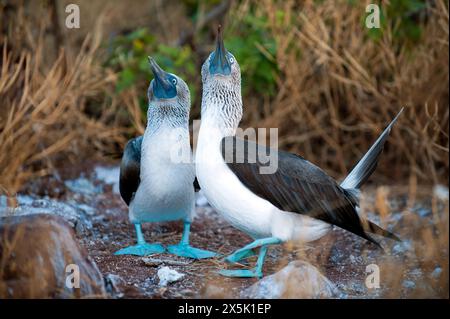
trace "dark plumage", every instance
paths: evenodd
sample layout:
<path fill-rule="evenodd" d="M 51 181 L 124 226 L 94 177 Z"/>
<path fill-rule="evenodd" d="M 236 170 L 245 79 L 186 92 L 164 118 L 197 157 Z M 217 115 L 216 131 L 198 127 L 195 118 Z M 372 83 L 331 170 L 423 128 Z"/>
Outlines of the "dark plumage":
<path fill-rule="evenodd" d="M 120 193 L 123 199 L 128 206 L 130 202 L 140 183 L 140 170 L 141 152 L 141 148 L 143 136 L 139 136 L 128 141 L 125 147 L 121 163 L 120 170 L 120 178 L 119 185 Z"/>
<path fill-rule="evenodd" d="M 350 193 L 338 185 L 336 181 L 319 168 L 300 156 L 287 152 L 274 150 L 247 140 L 239 139 L 235 137 L 227 137 L 222 140 L 222 153 L 224 158 L 232 158 L 230 154 L 225 157 L 225 145 L 234 145 L 226 151 L 233 151 L 233 161 L 227 164 L 232 171 L 247 188 L 257 195 L 267 200 L 281 210 L 305 215 L 340 227 L 364 238 L 379 246 L 378 242 L 366 234 L 362 221 L 356 211 L 356 204 Z M 265 165 L 256 159 L 256 163 L 249 163 L 249 159 L 258 158 L 257 154 L 270 154 L 270 152 L 278 152 L 278 170 L 273 174 L 260 174 L 260 168 Z M 396 239 L 396 236 L 382 229 L 373 223 L 369 223 L 368 231 Z M 236 159 L 236 149 L 244 149 L 243 154 L 238 154 Z"/>

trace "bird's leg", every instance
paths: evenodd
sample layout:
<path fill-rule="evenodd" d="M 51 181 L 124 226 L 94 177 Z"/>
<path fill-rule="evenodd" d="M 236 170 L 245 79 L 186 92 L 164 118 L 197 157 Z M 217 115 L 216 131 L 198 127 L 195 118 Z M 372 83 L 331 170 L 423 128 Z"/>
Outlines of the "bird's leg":
<path fill-rule="evenodd" d="M 231 262 L 236 262 L 236 261 L 246 257 L 248 254 L 253 253 L 253 249 L 260 247 L 258 258 L 256 265 L 253 269 L 244 269 L 224 270 L 218 271 L 221 275 L 229 277 L 247 277 L 245 278 L 254 277 L 262 278 L 262 269 L 269 245 L 279 244 L 283 242 L 279 238 L 273 237 L 258 239 L 242 248 L 237 250 L 232 254 L 228 256 L 225 260 Z"/>
<path fill-rule="evenodd" d="M 263 276 L 262 269 L 264 262 L 265 257 L 267 253 L 268 247 L 269 244 L 265 244 L 261 246 L 259 253 L 258 259 L 256 265 L 253 269 L 241 269 L 227 270 L 223 270 L 219 271 L 219 274 L 229 277 L 235 277 L 248 278 L 255 277 L 260 278 Z M 275 245 L 275 242 L 270 243 Z M 266 238 L 269 239 L 274 239 L 272 238 Z"/>
<path fill-rule="evenodd" d="M 254 249 L 261 246 L 275 244 L 279 244 L 283 241 L 275 237 L 267 237 L 269 238 L 258 239 L 242 248 L 237 250 L 233 253 L 225 258 L 225 261 L 233 263 L 237 262 L 242 259 L 250 257 L 254 255 L 255 255 Z"/>
<path fill-rule="evenodd" d="M 121 249 L 114 254 L 117 255 L 131 255 L 144 256 L 158 253 L 162 253 L 166 250 L 161 244 L 157 243 L 153 243 L 151 244 L 146 242 L 142 233 L 141 224 L 137 223 L 135 227 L 137 239 L 137 245 L 131 246 Z"/>
<path fill-rule="evenodd" d="M 213 252 L 196 248 L 189 245 L 190 223 L 189 221 L 184 221 L 184 228 L 182 238 L 179 244 L 169 246 L 168 249 L 169 253 L 179 256 L 196 259 L 200 259 L 209 258 L 217 256 L 217 254 Z"/>

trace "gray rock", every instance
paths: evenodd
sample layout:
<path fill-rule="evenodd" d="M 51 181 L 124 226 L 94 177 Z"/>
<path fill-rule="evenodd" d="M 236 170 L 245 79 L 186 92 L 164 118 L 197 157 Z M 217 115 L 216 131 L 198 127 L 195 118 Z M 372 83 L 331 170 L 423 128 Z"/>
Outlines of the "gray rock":
<path fill-rule="evenodd" d="M 94 186 L 92 182 L 87 179 L 83 177 L 82 177 L 72 180 L 68 180 L 64 182 L 65 186 L 73 192 L 76 193 L 86 195 L 93 195 L 101 192 L 102 191 L 101 187 L 98 187 Z"/>
<path fill-rule="evenodd" d="M 288 298 L 336 298 L 339 294 L 337 287 L 319 272 L 317 268 L 306 262 L 300 261 L 293 261 L 281 270 L 274 274 L 266 277 L 241 292 L 241 298 L 269 299 Z"/>
<path fill-rule="evenodd" d="M 74 205 L 72 205 L 52 199 L 42 198 L 35 199 L 29 196 L 18 195 L 18 202 L 19 206 L 15 208 L 4 208 L 0 207 L 0 217 L 13 216 L 21 216 L 39 214 L 55 215 L 64 218 L 77 233 L 82 234 L 92 230 L 92 224 L 86 216 L 83 210 Z"/>

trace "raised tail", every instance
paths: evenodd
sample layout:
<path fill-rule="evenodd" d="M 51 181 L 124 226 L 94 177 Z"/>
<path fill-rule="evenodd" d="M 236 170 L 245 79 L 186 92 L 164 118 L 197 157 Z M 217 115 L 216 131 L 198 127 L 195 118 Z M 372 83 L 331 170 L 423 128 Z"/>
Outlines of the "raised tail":
<path fill-rule="evenodd" d="M 340 185 L 343 188 L 349 190 L 358 189 L 364 184 L 374 171 L 377 165 L 379 158 L 384 146 L 386 140 L 390 132 L 392 127 L 395 123 L 400 115 L 403 111 L 403 107 L 395 118 L 391 122 L 371 147 L 368 151 L 351 171 Z"/>
<path fill-rule="evenodd" d="M 344 189 L 351 201 L 357 205 L 359 201 L 359 197 L 360 193 L 359 188 L 364 184 L 374 171 L 377 165 L 380 155 L 381 154 L 386 140 L 393 126 L 402 112 L 403 112 L 403 107 L 395 118 L 391 122 L 367 152 L 347 176 L 340 185 Z M 401 241 L 396 235 L 382 228 L 369 220 L 365 220 L 361 222 L 365 227 L 366 232 L 386 237 L 397 241 Z M 375 242 L 380 246 L 377 242 L 372 239 L 371 241 Z"/>

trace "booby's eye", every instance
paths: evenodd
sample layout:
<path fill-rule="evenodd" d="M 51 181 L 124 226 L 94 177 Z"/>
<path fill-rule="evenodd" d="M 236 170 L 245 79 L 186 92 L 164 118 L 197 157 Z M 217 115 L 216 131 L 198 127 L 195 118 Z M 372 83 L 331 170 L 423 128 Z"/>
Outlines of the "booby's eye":
<path fill-rule="evenodd" d="M 229 63 L 232 64 L 234 63 L 234 58 L 232 57 L 229 58 Z"/>
<path fill-rule="evenodd" d="M 173 85 L 176 85 L 177 83 L 177 79 L 176 78 L 172 78 L 171 81 Z"/>

